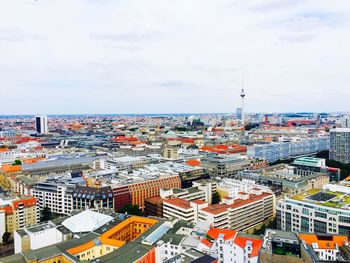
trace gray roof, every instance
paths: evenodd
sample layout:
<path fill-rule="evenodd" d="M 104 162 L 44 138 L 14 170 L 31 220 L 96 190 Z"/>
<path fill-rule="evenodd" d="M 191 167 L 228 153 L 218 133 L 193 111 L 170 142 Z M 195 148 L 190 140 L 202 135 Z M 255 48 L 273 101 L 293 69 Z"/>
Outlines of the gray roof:
<path fill-rule="evenodd" d="M 24 258 L 21 254 L 16 254 L 9 256 L 1 258 L 0 257 L 0 262 L 3 263 L 26 263 L 25 259 Z"/>
<path fill-rule="evenodd" d="M 184 235 L 172 234 L 166 234 L 160 239 L 166 243 L 169 243 L 175 245 L 179 245 L 184 238 L 185 237 Z"/>
<path fill-rule="evenodd" d="M 135 261 L 148 253 L 153 247 L 148 245 L 140 244 L 139 242 L 135 242 L 131 241 L 120 248 L 104 256 L 90 262 L 112 262 L 110 263 L 119 262 L 124 262 L 131 263 Z"/>

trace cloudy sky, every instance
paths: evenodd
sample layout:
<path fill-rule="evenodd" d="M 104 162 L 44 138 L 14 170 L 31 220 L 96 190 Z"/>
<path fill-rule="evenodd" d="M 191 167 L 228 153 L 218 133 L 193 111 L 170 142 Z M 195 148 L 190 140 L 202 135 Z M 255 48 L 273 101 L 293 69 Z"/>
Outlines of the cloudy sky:
<path fill-rule="evenodd" d="M 325 111 L 350 111 L 350 2 L 346 0 L 164 0 L 0 0 L 0 114 L 71 113 L 163 113 L 186 112 L 233 112 L 240 103 L 239 94 L 243 75 L 246 91 L 246 110 L 250 112 Z"/>

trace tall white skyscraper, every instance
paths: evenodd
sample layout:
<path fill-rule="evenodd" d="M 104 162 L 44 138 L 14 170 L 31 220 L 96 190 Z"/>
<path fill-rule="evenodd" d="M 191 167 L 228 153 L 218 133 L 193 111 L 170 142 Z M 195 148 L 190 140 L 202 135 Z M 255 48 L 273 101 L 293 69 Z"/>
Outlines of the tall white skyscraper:
<path fill-rule="evenodd" d="M 35 124 L 36 130 L 38 134 L 47 134 L 48 132 L 48 123 L 47 116 L 45 115 L 39 115 L 35 116 Z"/>

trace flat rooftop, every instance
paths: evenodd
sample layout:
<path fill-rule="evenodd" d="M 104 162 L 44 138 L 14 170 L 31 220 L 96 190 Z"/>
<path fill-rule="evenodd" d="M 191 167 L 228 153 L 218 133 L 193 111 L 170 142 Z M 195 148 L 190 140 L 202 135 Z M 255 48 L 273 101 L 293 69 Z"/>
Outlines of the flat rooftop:
<path fill-rule="evenodd" d="M 320 205 L 327 207 L 340 208 L 345 209 L 349 209 L 350 207 L 350 195 L 345 193 L 325 190 L 319 189 L 311 189 L 307 191 L 290 197 L 290 199 L 307 202 L 310 203 Z"/>

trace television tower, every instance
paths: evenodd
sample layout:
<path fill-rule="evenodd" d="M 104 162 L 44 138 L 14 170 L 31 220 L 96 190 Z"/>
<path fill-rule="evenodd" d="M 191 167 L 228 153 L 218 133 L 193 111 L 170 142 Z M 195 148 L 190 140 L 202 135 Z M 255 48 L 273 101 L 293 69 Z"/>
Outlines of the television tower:
<path fill-rule="evenodd" d="M 241 124 L 242 122 L 243 129 L 244 131 L 244 100 L 245 96 L 244 87 L 244 83 L 242 79 L 242 87 L 240 97 L 241 95 L 242 102 L 240 103 L 242 103 L 241 107 L 242 111 Z"/>

